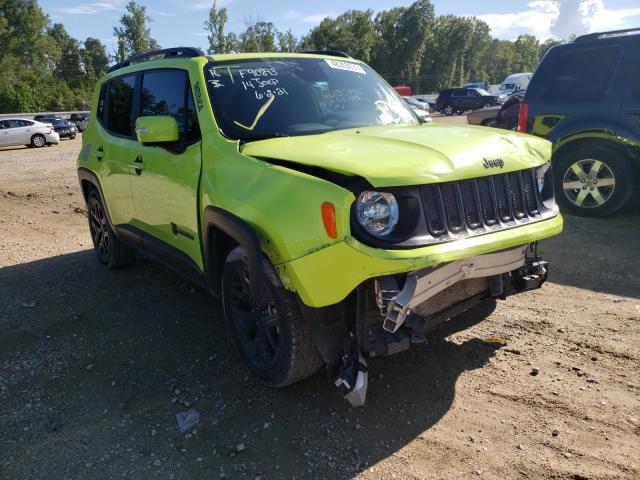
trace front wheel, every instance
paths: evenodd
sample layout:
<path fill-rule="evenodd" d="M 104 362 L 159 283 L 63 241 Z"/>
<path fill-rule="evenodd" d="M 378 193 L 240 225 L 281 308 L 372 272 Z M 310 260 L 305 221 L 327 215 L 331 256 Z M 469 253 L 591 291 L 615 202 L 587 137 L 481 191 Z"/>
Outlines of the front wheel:
<path fill-rule="evenodd" d="M 444 114 L 449 116 L 453 115 L 454 111 L 454 107 L 450 104 L 446 104 L 443 110 Z"/>
<path fill-rule="evenodd" d="M 243 363 L 258 380 L 271 387 L 282 387 L 304 379 L 315 373 L 324 364 L 312 339 L 308 322 L 303 319 L 301 309 L 295 294 L 284 289 L 274 268 L 266 258 L 262 259 L 266 277 L 266 305 L 260 308 L 256 307 L 250 295 L 251 287 L 248 265 L 245 252 L 241 247 L 237 247 L 227 256 L 222 275 L 222 300 L 225 319 Z"/>
<path fill-rule="evenodd" d="M 135 261 L 136 251 L 123 243 L 116 236 L 113 231 L 107 218 L 106 211 L 96 190 L 92 190 L 88 196 L 87 207 L 90 233 L 96 255 L 101 263 L 110 268 L 118 268 L 130 265 Z"/>
<path fill-rule="evenodd" d="M 498 124 L 498 123 L 496 118 L 495 118 L 485 120 L 482 122 L 482 126 L 495 128 L 496 126 L 497 128 Z"/>
<path fill-rule="evenodd" d="M 556 160 L 555 173 L 556 190 L 558 202 L 564 210 L 581 216 L 598 217 L 612 214 L 621 208 L 630 200 L 634 187 L 634 173 L 626 157 L 615 149 L 605 146 L 580 147 Z"/>

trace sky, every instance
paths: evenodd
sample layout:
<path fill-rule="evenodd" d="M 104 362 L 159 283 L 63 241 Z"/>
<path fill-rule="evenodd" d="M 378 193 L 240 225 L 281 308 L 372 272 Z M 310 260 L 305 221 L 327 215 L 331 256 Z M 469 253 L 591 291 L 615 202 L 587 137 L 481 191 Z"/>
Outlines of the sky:
<path fill-rule="evenodd" d="M 479 17 L 491 26 L 493 36 L 503 39 L 515 39 L 520 34 L 535 34 L 539 39 L 556 38 L 567 38 L 571 35 L 625 28 L 640 27 L 640 0 L 484 0 L 480 1 L 458 0 L 432 0 L 438 15 L 450 14 Z M 413 0 L 329 0 L 304 2 L 288 0 L 218 0 L 218 5 L 227 7 L 229 15 L 228 30 L 239 33 L 253 20 L 272 21 L 279 30 L 291 30 L 298 36 L 305 34 L 326 17 L 334 17 L 349 9 L 373 9 L 377 12 L 399 6 L 409 6 Z M 152 35 L 162 47 L 181 46 L 196 46 L 206 50 L 207 39 L 203 26 L 213 0 L 139 0 L 153 20 L 150 26 Z M 102 39 L 111 54 L 115 45 L 112 34 L 128 0 L 40 0 L 39 4 L 51 18 L 52 22 L 61 22 L 73 37 L 83 40 L 90 36 Z"/>

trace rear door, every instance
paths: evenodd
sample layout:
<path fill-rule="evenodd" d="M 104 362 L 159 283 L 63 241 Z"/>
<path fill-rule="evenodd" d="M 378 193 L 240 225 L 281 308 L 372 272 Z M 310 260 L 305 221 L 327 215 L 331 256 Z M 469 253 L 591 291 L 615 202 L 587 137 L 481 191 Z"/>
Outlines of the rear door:
<path fill-rule="evenodd" d="M 135 160 L 140 167 L 132 177 L 133 194 L 136 211 L 136 224 L 153 244 L 150 248 L 156 247 L 164 251 L 155 253 L 182 258 L 184 253 L 202 269 L 202 254 L 200 242 L 198 215 L 198 189 L 201 166 L 201 151 L 200 132 L 187 70 L 177 69 L 162 69 L 141 72 L 140 116 L 170 115 L 176 119 L 179 127 L 180 139 L 175 145 L 157 146 L 138 145 Z"/>
<path fill-rule="evenodd" d="M 552 49 L 539 67 L 527 91 L 525 101 L 529 106 L 529 128 L 534 134 L 548 138 L 555 143 L 575 132 L 588 130 L 606 135 L 614 135 L 618 119 L 619 106 L 623 95 L 624 87 L 616 73 L 622 64 L 622 47 L 619 41 L 597 40 L 591 41 L 576 42 Z"/>
<path fill-rule="evenodd" d="M 623 56 L 623 66 L 619 74 L 622 77 L 625 84 L 624 90 L 625 94 L 620 105 L 620 113 L 618 126 L 616 134 L 620 137 L 631 140 L 634 142 L 640 142 L 640 35 L 635 35 L 626 39 Z"/>
<path fill-rule="evenodd" d="M 31 142 L 31 138 L 34 132 L 34 122 L 27 120 L 17 120 L 19 127 L 17 131 L 18 136 L 20 143 L 26 145 Z"/>
<path fill-rule="evenodd" d="M 135 150 L 138 145 L 134 132 L 134 100 L 137 75 L 132 74 L 125 76 L 117 77 L 109 81 L 102 90 L 96 115 L 98 119 L 96 127 L 96 144 L 86 146 L 94 160 L 97 167 L 106 204 L 113 223 L 117 225 L 130 224 L 135 216 L 130 178 L 132 174 L 131 164 L 135 158 Z"/>

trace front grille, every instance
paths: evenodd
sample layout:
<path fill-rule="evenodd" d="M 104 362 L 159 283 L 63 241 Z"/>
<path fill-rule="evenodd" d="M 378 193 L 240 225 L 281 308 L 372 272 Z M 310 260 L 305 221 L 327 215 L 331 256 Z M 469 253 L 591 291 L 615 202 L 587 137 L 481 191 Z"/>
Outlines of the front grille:
<path fill-rule="evenodd" d="M 420 188 L 424 215 L 429 234 L 438 241 L 485 233 L 543 219 L 540 205 L 541 201 L 536 190 L 535 168 L 520 171 L 494 175 L 475 179 L 425 185 Z"/>

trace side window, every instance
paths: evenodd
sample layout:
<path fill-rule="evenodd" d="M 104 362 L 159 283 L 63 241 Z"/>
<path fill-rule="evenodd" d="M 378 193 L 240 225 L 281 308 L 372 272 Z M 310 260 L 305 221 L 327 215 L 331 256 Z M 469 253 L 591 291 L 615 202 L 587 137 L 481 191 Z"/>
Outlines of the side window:
<path fill-rule="evenodd" d="M 475 90 L 471 89 L 467 91 L 468 95 L 468 96 L 473 97 L 478 97 L 480 96 L 478 92 Z"/>
<path fill-rule="evenodd" d="M 27 120 L 18 120 L 20 128 L 21 127 L 28 127 L 33 125 L 33 123 Z"/>
<path fill-rule="evenodd" d="M 605 98 L 615 74 L 616 69 L 621 53 L 620 47 L 601 47 L 597 48 L 575 50 L 571 50 L 565 53 L 558 59 L 557 66 L 551 77 L 548 88 L 545 94 L 545 99 L 552 101 L 593 101 Z"/>
<path fill-rule="evenodd" d="M 114 133 L 126 136 L 133 136 L 133 121 L 132 117 L 133 111 L 133 103 L 135 84 L 135 76 L 130 76 L 113 79 L 109 82 L 109 86 L 107 124 L 107 129 Z"/>
<path fill-rule="evenodd" d="M 5 121 L 0 121 L 0 130 L 6 129 L 9 128 L 8 123 L 8 121 L 4 120 Z"/>
<path fill-rule="evenodd" d="M 464 90 L 454 90 L 452 94 L 453 97 L 464 97 L 465 95 Z"/>
<path fill-rule="evenodd" d="M 105 111 L 106 103 L 105 105 L 106 99 L 107 84 L 106 82 L 101 85 L 101 87 L 96 115 L 97 119 L 103 122 L 104 118 Z"/>
<path fill-rule="evenodd" d="M 178 124 L 181 142 L 189 142 L 199 138 L 199 129 L 193 100 L 186 71 L 181 70 L 165 70 L 144 73 L 142 80 L 141 103 L 140 116 L 168 115 L 174 117 Z"/>
<path fill-rule="evenodd" d="M 18 128 L 22 126 L 20 122 L 20 120 L 8 120 L 8 128 Z"/>

